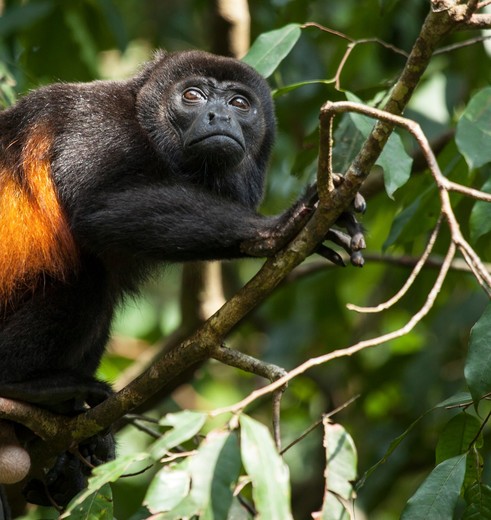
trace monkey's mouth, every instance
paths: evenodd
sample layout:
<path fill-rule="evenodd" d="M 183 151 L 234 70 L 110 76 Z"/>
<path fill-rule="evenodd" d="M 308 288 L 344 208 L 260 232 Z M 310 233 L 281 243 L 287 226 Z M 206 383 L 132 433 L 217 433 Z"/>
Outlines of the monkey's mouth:
<path fill-rule="evenodd" d="M 192 147 L 196 146 L 200 149 L 204 145 L 208 150 L 208 151 L 213 153 L 223 148 L 222 152 L 225 152 L 232 147 L 236 152 L 238 146 L 243 153 L 245 149 L 244 143 L 235 136 L 227 133 L 215 133 L 213 134 L 207 134 L 192 140 L 185 145 L 188 147 Z"/>

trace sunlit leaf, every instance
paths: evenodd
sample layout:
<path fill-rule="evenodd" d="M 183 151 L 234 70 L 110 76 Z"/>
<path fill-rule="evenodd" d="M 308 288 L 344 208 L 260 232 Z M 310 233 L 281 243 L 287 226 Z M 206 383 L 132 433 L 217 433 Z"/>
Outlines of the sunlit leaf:
<path fill-rule="evenodd" d="M 87 487 L 75 497 L 66 509 L 65 515 L 70 515 L 70 513 L 80 506 L 85 507 L 85 500 L 92 500 L 91 496 L 95 495 L 97 502 L 99 499 L 97 494 L 107 483 L 114 482 L 124 474 L 129 473 L 130 468 L 135 464 L 145 461 L 150 461 L 149 455 L 145 453 L 137 453 L 124 456 L 96 467 L 92 470 L 92 475 L 89 479 Z M 102 491 L 103 496 L 107 496 L 107 491 Z M 66 516 L 68 519 L 72 516 Z"/>
<path fill-rule="evenodd" d="M 94 489 L 100 487 L 106 483 L 116 481 L 119 477 L 128 472 L 132 465 L 139 463 L 150 461 L 149 455 L 146 453 L 133 453 L 135 454 L 130 454 L 117 458 L 113 461 L 108 462 L 93 469 L 91 478 L 89 480 L 88 489 Z"/>
<path fill-rule="evenodd" d="M 270 76 L 276 69 L 281 62 L 289 53 L 300 37 L 301 33 L 301 29 L 299 24 L 292 23 L 285 26 L 280 29 L 261 34 L 255 41 L 247 54 L 242 60 L 254 68 L 265 77 Z"/>
<path fill-rule="evenodd" d="M 354 500 L 354 492 L 352 483 L 355 479 L 357 474 L 357 457 L 355 445 L 351 437 L 341 425 L 337 424 L 331 424 L 327 418 L 324 421 L 324 445 L 326 452 L 325 487 L 323 503 L 321 511 L 315 514 L 314 518 L 320 520 L 336 520 L 349 519 L 350 516 L 344 504 L 350 507 L 350 503 Z"/>
<path fill-rule="evenodd" d="M 101 488 L 87 496 L 83 501 L 72 507 L 67 508 L 67 511 L 59 518 L 69 518 L 72 520 L 113 520 L 113 504 L 112 493 L 110 485 L 106 484 Z"/>
<path fill-rule="evenodd" d="M 164 426 L 171 426 L 173 427 L 152 445 L 151 454 L 155 460 L 159 460 L 167 454 L 169 450 L 189 440 L 197 434 L 203 426 L 206 420 L 206 414 L 190 411 L 182 411 L 182 412 L 166 415 L 159 423 Z"/>
<path fill-rule="evenodd" d="M 259 516 L 262 520 L 288 520 L 293 518 L 290 509 L 289 471 L 286 465 L 278 454 L 270 433 L 265 426 L 249 417 L 242 414 L 240 419 L 241 431 L 241 448 L 242 460 L 246 470 L 252 481 L 254 502 Z"/>
<path fill-rule="evenodd" d="M 189 472 L 179 468 L 173 469 L 164 466 L 157 474 L 152 481 L 145 496 L 144 504 L 152 512 L 168 511 L 175 507 L 188 495 L 191 484 L 191 476 Z"/>
<path fill-rule="evenodd" d="M 225 520 L 229 517 L 229 512 L 232 506 L 234 485 L 239 477 L 241 465 L 240 450 L 238 439 L 236 433 L 231 433 L 226 439 L 216 461 L 211 486 L 210 500 L 202 519 Z"/>
<path fill-rule="evenodd" d="M 226 519 L 232 503 L 232 483 L 238 475 L 239 467 L 237 461 L 233 464 L 235 468 L 232 472 L 224 477 L 220 466 L 223 462 L 223 458 L 231 454 L 231 447 L 238 442 L 231 433 L 224 431 L 214 431 L 207 436 L 200 446 L 196 453 L 191 456 L 178 466 L 179 470 L 186 473 L 191 485 L 188 492 L 184 492 L 187 482 L 185 475 L 181 475 L 182 484 L 179 490 L 182 500 L 170 509 L 167 509 L 169 501 L 155 493 L 146 497 L 146 505 L 154 512 L 163 512 L 159 519 L 166 520 L 181 518 L 190 518 L 194 516 L 204 519 Z M 219 485 L 215 480 L 217 472 L 222 473 Z M 219 507 L 215 500 L 223 500 Z"/>

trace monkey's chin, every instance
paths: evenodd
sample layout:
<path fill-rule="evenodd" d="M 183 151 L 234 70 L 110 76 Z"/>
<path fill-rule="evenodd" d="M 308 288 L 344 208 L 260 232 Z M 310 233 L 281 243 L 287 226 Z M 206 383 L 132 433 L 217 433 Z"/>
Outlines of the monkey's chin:
<path fill-rule="evenodd" d="M 243 159 L 245 155 L 245 151 L 242 145 L 236 139 L 223 135 L 212 135 L 194 143 L 188 147 L 189 154 L 188 158 L 191 162 L 200 163 L 205 163 L 210 165 L 228 168 L 238 165 Z"/>

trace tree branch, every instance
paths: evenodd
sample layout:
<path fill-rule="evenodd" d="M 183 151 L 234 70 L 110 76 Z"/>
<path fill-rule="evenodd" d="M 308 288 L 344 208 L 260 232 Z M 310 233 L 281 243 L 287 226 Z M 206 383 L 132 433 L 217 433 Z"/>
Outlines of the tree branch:
<path fill-rule="evenodd" d="M 451 10 L 429 13 L 399 79 L 393 88 L 385 107 L 385 112 L 379 111 L 374 115 L 379 120 L 345 175 L 344 181 L 336 189 L 332 189 L 329 162 L 323 159 L 318 172 L 319 187 L 322 192 L 320 203 L 305 226 L 287 247 L 266 261 L 258 273 L 230 300 L 193 334 L 119 392 L 94 408 L 77 417 L 63 420 L 52 417 L 52 423 L 60 430 L 55 434 L 46 436 L 46 440 L 56 437 L 58 446 L 65 440 L 67 448 L 73 440 L 79 441 L 102 430 L 142 403 L 188 367 L 211 357 L 228 333 L 275 289 L 295 267 L 311 254 L 324 239 L 328 230 L 353 199 L 384 147 L 395 124 L 405 120 L 397 118 L 397 114 L 401 114 L 420 80 L 437 46 L 465 17 L 457 21 Z M 329 158 L 330 128 L 335 112 L 351 109 L 372 115 L 354 104 L 337 104 L 335 111 L 331 110 L 334 105 L 326 102 L 321 111 L 320 120 L 322 140 L 320 144 L 320 156 Z M 369 346 L 397 337 L 396 332 L 375 340 L 360 343 L 348 349 L 331 354 L 326 358 L 312 360 L 305 368 L 344 355 L 349 355 Z M 474 271 L 486 280 L 487 273 L 483 272 L 467 243 L 459 240 L 458 245 L 474 266 Z M 445 274 L 449 267 L 454 252 L 450 249 L 438 280 Z M 426 313 L 434 294 L 434 290 L 430 296 L 429 302 L 408 326 L 412 326 Z M 276 389 L 282 386 L 287 380 L 283 377 L 273 384 Z M 300 372 L 293 371 L 288 375 L 289 380 Z M 383 115 L 396 114 L 391 119 Z M 446 187 L 441 187 L 443 193 L 447 194 Z M 401 334 L 407 331 L 407 327 L 401 330 Z"/>

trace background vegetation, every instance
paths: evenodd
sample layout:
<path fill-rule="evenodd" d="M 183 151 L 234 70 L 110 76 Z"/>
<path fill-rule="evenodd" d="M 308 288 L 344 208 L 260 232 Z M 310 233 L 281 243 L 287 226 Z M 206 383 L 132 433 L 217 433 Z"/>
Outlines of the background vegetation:
<path fill-rule="evenodd" d="M 455 269 L 450 272 L 429 315 L 410 332 L 397 340 L 318 366 L 292 380 L 282 400 L 281 429 L 283 446 L 287 446 L 325 414 L 357 397 L 333 417 L 353 438 L 358 453 L 357 479 L 382 458 L 393 440 L 414 425 L 384 464 L 380 465 L 357 490 L 358 518 L 385 520 L 398 519 L 407 501 L 442 457 L 442 443 L 452 418 L 463 416 L 459 407 L 436 407 L 440 402 L 468 389 L 464 375 L 470 330 L 486 309 L 488 297 L 470 273 Z M 406 297 L 393 308 L 379 314 L 359 314 L 347 309 L 346 304 L 373 305 L 390 297 L 404 284 L 438 217 L 438 193 L 410 138 L 401 132 L 408 153 L 415 158 L 411 180 L 388 197 L 378 170 L 373 172 L 364 191 L 369 206 L 363 220 L 367 230 L 367 250 L 364 269 L 334 267 L 313 257 L 246 320 L 227 341 L 229 346 L 289 370 L 309 359 L 401 327 L 420 309 L 436 278 L 436 267 L 448 249 L 449 231 L 444 228 L 431 256 L 435 265 L 424 269 Z M 298 42 L 269 79 L 276 95 L 278 134 L 262 211 L 271 214 L 288 206 L 315 176 L 319 110 L 326 100 L 345 100 L 347 90 L 368 105 L 380 103 L 404 66 L 405 56 L 380 41 L 409 52 L 430 9 L 428 0 L 250 0 L 251 38 L 293 22 L 312 22 L 340 32 L 357 42 L 337 76 L 350 40 L 314 26 L 303 28 Z M 202 0 L 95 0 L 77 1 L 48 0 L 6 1 L 0 19 L 0 67 L 3 104 L 8 105 L 20 94 L 49 82 L 128 77 L 158 48 L 173 50 L 196 48 L 213 50 L 216 35 L 214 2 Z M 489 192 L 489 161 L 480 162 L 461 155 L 452 136 L 470 98 L 489 85 L 491 42 L 479 41 L 469 46 L 458 46 L 435 55 L 404 115 L 418 122 L 439 155 L 440 168 L 454 180 Z M 114 328 L 114 340 L 100 370 L 100 376 L 119 385 L 128 379 L 128 370 L 158 348 L 181 322 L 180 267 L 172 266 L 147 286 L 141 298 L 122 309 Z M 233 404 L 264 383 L 261 379 L 211 361 L 146 413 L 156 417 L 183 409 L 206 411 Z M 284 454 L 290 471 L 293 517 L 300 519 L 321 508 L 324 491 L 325 450 L 322 424 Z M 453 208 L 464 233 L 483 260 L 490 260 L 490 208 L 458 194 L 452 198 Z M 125 519 L 138 511 L 153 474 L 148 472 L 113 484 L 115 517 Z M 470 407 L 468 411 L 476 438 L 461 425 L 449 439 L 470 434 L 469 442 L 480 439 L 475 465 L 483 469 L 473 481 L 489 482 L 490 430 L 485 418 L 488 410 L 485 403 L 479 409 L 481 420 Z M 224 264 L 223 275 L 225 295 L 233 294 L 258 268 L 260 261 L 249 260 Z M 361 142 L 360 134 L 351 128 L 338 130 L 336 172 L 343 170 Z M 129 425 L 118 434 L 119 454 L 135 454 L 148 447 L 152 438 Z M 267 398 L 253 403 L 246 412 L 268 426 L 271 422 L 271 401 Z M 442 44 L 446 46 L 481 36 L 481 31 L 461 32 L 450 35 Z M 286 92 L 284 86 L 312 80 L 325 80 Z M 463 512 L 470 502 L 460 498 L 455 505 L 456 516 Z M 479 336 L 487 346 L 487 320 Z M 209 431 L 224 422 L 217 419 L 206 424 Z M 475 518 L 491 518 L 485 506 Z M 463 129 L 460 137 L 469 136 L 470 129 Z M 488 90 L 481 110 L 491 98 Z M 243 510 L 235 518 L 248 518 Z M 481 505 L 486 494 L 481 487 Z"/>

